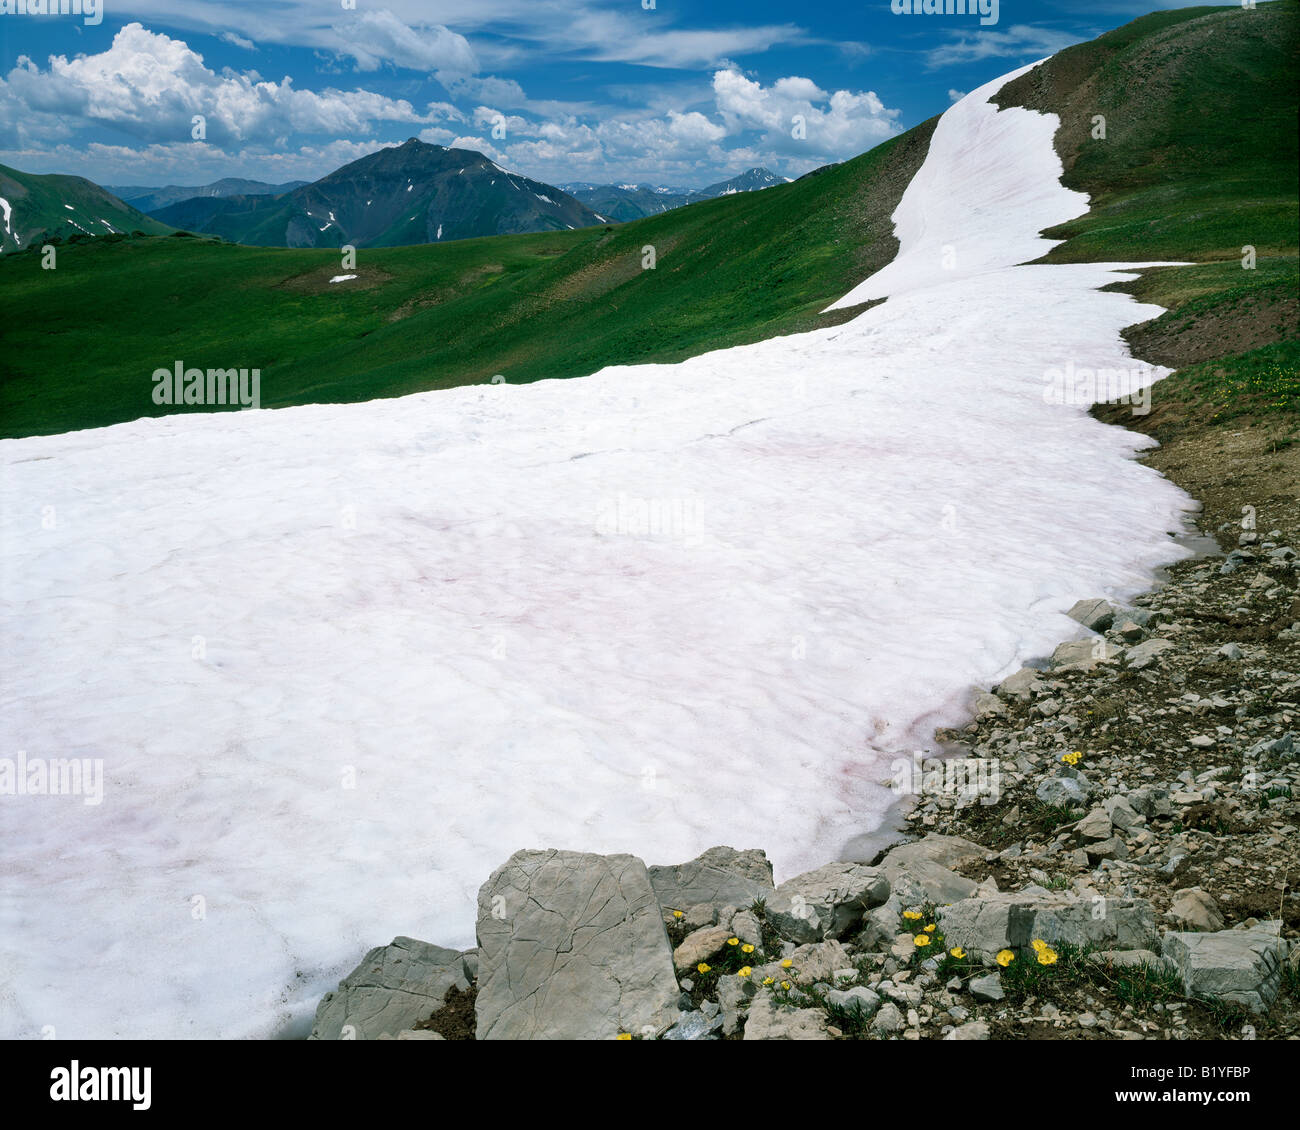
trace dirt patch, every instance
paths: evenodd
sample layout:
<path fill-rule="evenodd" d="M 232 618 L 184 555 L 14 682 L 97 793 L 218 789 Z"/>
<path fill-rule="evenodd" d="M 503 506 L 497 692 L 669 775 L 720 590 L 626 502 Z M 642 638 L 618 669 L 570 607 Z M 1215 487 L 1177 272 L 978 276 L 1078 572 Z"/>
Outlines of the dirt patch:
<path fill-rule="evenodd" d="M 1226 302 L 1197 313 L 1174 310 L 1154 319 L 1127 328 L 1122 335 L 1135 356 L 1154 364 L 1174 368 L 1217 359 L 1295 337 L 1300 333 L 1300 299 L 1286 287 L 1280 286 L 1261 295 L 1246 297 L 1231 303 Z"/>
<path fill-rule="evenodd" d="M 476 1021 L 475 1004 L 477 992 L 476 984 L 467 989 L 463 991 L 453 986 L 449 991 L 442 1008 L 432 1014 L 429 1018 L 414 1025 L 415 1030 L 436 1032 L 447 1040 L 476 1040 Z"/>
<path fill-rule="evenodd" d="M 332 264 L 287 277 L 276 285 L 276 289 L 305 294 L 339 293 L 372 289 L 385 283 L 394 278 L 390 272 L 376 267 L 360 267 L 348 269 Z M 329 280 L 342 275 L 354 275 L 357 277 L 333 283 Z"/>

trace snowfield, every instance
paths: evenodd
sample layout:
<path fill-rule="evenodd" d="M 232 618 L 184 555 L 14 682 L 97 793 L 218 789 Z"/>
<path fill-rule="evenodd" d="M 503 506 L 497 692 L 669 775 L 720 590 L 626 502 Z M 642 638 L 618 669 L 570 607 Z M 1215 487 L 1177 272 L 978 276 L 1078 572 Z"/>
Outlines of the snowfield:
<path fill-rule="evenodd" d="M 1085 211 L 1086 199 L 1059 186 L 1053 118 L 987 104 L 1007 75 L 949 108 L 897 213 L 899 258 L 836 305 L 890 298 L 843 326 L 663 365 L 609 368 L 584 379 L 462 388 L 364 404 L 180 416 L 1 444 L 3 757 L 102 759 L 104 796 L 0 796 L 5 858 L 0 890 L 0 1037 L 253 1037 L 305 1033 L 318 1000 L 370 948 L 403 933 L 453 947 L 473 944 L 476 888 L 519 847 L 633 852 L 652 864 L 679 862 L 714 844 L 767 848 L 779 880 L 827 861 L 883 819 L 890 762 L 960 717 L 972 693 L 1079 631 L 1062 612 L 1080 597 L 1133 595 L 1185 550 L 1173 540 L 1191 500 L 1134 458 L 1143 437 L 1090 420 L 1083 405 L 1044 403 L 1044 371 L 1065 366 L 1132 367 L 1118 331 L 1158 311 L 1098 288 L 1120 277 L 1116 265 L 1018 266 L 1050 247 L 1036 232 Z"/>

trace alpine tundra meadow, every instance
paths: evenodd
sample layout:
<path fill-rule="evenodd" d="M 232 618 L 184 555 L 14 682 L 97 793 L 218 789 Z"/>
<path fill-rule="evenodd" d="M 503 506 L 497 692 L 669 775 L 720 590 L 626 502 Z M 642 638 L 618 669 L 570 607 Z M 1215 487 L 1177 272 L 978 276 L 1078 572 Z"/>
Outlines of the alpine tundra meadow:
<path fill-rule="evenodd" d="M 370 1113 L 400 1082 L 348 1086 L 358 1048 L 332 1059 L 322 1042 L 371 1043 L 371 1069 L 389 1066 L 380 1042 L 747 1041 L 869 1042 L 867 1070 L 954 1072 L 1051 1102 L 1063 1081 L 1097 1108 L 1290 1105 L 1281 1041 L 1300 1039 L 1300 248 L 1297 107 L 1300 0 L 1180 7 L 1155 0 L 835 0 L 810 7 L 776 0 L 0 0 L 0 1024 L 22 1113 L 73 1103 L 178 1113 L 202 1090 L 222 1112 L 255 1109 L 231 1078 L 265 1081 L 274 1112 Z M 782 1059 L 794 1086 L 826 1065 Z"/>

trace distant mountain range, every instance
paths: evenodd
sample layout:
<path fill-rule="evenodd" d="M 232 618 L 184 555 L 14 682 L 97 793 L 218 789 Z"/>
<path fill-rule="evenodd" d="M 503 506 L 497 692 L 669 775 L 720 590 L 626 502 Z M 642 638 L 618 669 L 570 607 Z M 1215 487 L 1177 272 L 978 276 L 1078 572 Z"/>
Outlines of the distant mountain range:
<path fill-rule="evenodd" d="M 67 238 L 78 234 L 101 235 L 142 231 L 148 234 L 164 234 L 171 230 L 167 225 L 142 213 L 103 188 L 81 177 L 57 174 L 29 174 L 0 164 L 0 252 L 9 252 L 29 247 L 38 236 Z"/>
<path fill-rule="evenodd" d="M 245 194 L 195 197 L 156 210 L 153 217 L 171 226 L 257 246 L 319 247 L 412 245 L 494 235 L 573 229 L 608 221 L 558 188 L 504 170 L 479 152 L 432 145 L 412 138 L 401 146 L 385 148 L 353 162 L 318 180 L 277 196 Z"/>
<path fill-rule="evenodd" d="M 788 178 L 780 177 L 763 168 L 753 168 L 733 178 L 696 190 L 637 184 L 599 185 L 581 182 L 561 186 L 587 207 L 613 220 L 625 222 L 668 211 L 688 204 L 742 192 L 755 191 L 787 182 Z"/>
<path fill-rule="evenodd" d="M 296 180 L 277 185 L 239 178 L 225 178 L 206 185 L 198 186 L 169 185 L 161 187 L 127 186 L 105 186 L 108 191 L 138 210 L 148 213 L 179 202 L 199 197 L 228 197 L 238 195 L 282 195 L 310 182 Z"/>
<path fill-rule="evenodd" d="M 580 183 L 558 188 L 505 170 L 477 151 L 441 147 L 412 138 L 402 145 L 378 150 L 313 182 L 294 181 L 278 184 L 231 177 L 200 186 L 116 186 L 108 190 L 76 176 L 27 174 L 0 166 L 0 252 L 21 249 L 37 234 L 64 235 L 141 231 L 155 235 L 179 229 L 253 246 L 322 247 L 380 247 L 433 243 L 485 236 L 567 230 L 643 218 L 694 203 L 784 183 L 788 180 L 759 167 L 699 190 L 634 184 L 608 185 Z"/>

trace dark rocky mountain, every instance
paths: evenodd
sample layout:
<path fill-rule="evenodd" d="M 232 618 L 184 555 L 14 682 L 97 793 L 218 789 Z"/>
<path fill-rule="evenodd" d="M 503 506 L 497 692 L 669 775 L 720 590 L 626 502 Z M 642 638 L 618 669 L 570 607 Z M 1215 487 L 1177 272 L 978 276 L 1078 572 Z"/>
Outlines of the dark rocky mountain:
<path fill-rule="evenodd" d="M 701 190 L 698 195 L 704 198 L 714 198 L 739 192 L 756 191 L 777 185 L 787 183 L 787 178 L 776 175 L 763 167 L 750 169 L 731 179 L 711 185 Z"/>
<path fill-rule="evenodd" d="M 557 188 L 502 169 L 479 152 L 427 144 L 413 138 L 400 146 L 382 149 L 279 197 L 244 195 L 190 199 L 154 212 L 156 218 L 181 229 L 218 235 L 236 242 L 261 246 L 323 247 L 412 245 L 494 235 L 571 229 L 599 224 L 608 220 Z"/>
<path fill-rule="evenodd" d="M 603 185 L 570 186 L 571 194 L 584 205 L 610 220 L 625 222 L 664 212 L 704 198 L 689 192 L 680 192 L 639 184 Z"/>

